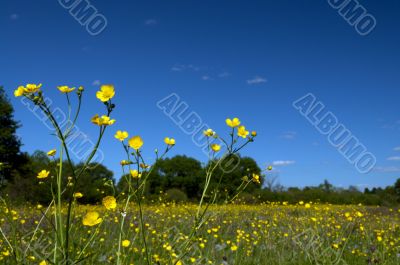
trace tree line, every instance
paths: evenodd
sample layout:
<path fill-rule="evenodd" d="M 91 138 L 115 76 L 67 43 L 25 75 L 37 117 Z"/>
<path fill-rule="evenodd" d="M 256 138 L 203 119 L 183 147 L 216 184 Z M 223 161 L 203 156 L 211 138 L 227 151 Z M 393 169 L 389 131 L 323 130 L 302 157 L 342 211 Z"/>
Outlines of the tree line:
<path fill-rule="evenodd" d="M 286 188 L 276 183 L 276 177 L 269 173 L 265 174 L 257 164 L 255 160 L 249 157 L 233 157 L 232 168 L 217 168 L 210 185 L 213 193 L 208 196 L 215 196 L 219 202 L 230 201 L 237 192 L 237 188 L 246 177 L 251 179 L 252 174 L 260 175 L 260 183 L 251 183 L 235 198 L 237 202 L 254 203 L 284 201 L 289 203 L 306 202 L 311 201 L 316 202 L 338 204 L 393 205 L 400 203 L 400 178 L 393 185 L 383 188 L 366 189 L 362 191 L 355 187 L 343 188 L 335 187 L 327 181 L 318 186 L 301 188 L 295 187 Z M 0 87 L 0 191 L 2 196 L 6 195 L 15 202 L 48 203 L 51 199 L 51 188 L 56 180 L 50 178 L 42 181 L 36 177 L 39 171 L 46 169 L 54 176 L 58 173 L 53 170 L 58 162 L 50 159 L 44 151 L 37 151 L 32 154 L 20 152 L 21 142 L 15 133 L 20 125 L 14 118 L 13 114 L 14 110 L 7 97 L 4 89 Z M 201 196 L 200 192 L 203 188 L 205 172 L 213 163 L 203 164 L 196 159 L 182 155 L 178 155 L 174 157 L 162 159 L 156 162 L 147 182 L 145 195 L 154 202 L 165 200 L 181 202 L 190 201 L 197 201 Z M 102 164 L 91 164 L 88 171 L 83 174 L 77 184 L 68 177 L 72 175 L 68 166 L 63 173 L 64 186 L 68 189 L 71 185 L 77 185 L 76 190 L 82 193 L 83 197 L 78 199 L 80 203 L 89 204 L 99 203 L 105 195 L 122 195 L 127 188 L 125 178 L 130 178 L 130 175 L 120 176 L 119 181 L 115 179 L 114 173 Z M 83 165 L 78 163 L 74 167 L 78 169 Z"/>

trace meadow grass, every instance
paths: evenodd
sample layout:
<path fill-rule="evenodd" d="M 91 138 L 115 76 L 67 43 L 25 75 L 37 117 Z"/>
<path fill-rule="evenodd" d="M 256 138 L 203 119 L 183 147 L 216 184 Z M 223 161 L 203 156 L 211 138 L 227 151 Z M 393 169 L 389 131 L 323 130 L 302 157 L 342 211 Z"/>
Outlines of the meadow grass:
<path fill-rule="evenodd" d="M 204 225 L 190 242 L 189 252 L 177 264 L 342 264 L 400 264 L 400 225 L 399 210 L 380 207 L 342 206 L 311 204 L 284 205 L 272 203 L 260 205 L 214 205 L 209 209 Z M 79 260 L 79 264 L 115 264 L 118 250 L 119 223 L 121 219 L 121 211 L 106 211 L 102 206 L 88 206 L 80 205 L 76 207 L 71 230 L 73 241 L 70 247 L 73 260 Z M 180 253 L 182 245 L 189 236 L 198 205 L 186 204 L 160 203 L 155 205 L 144 206 L 145 235 L 152 264 L 173 264 Z M 24 264 L 40 264 L 40 261 L 49 259 L 53 252 L 54 240 L 50 221 L 56 208 L 49 209 L 46 220 L 41 222 L 36 234 L 32 237 L 32 230 L 39 223 L 45 209 L 40 207 L 26 206 L 21 208 L 9 209 L 1 208 L 1 222 L 2 232 L 14 241 L 14 246 L 18 246 L 18 252 L 23 256 Z M 139 217 L 139 208 L 134 204 L 130 204 L 130 214 L 126 214 L 120 259 L 122 264 L 147 264 L 141 237 Z M 96 227 L 87 227 L 79 224 L 87 211 L 98 211 L 103 217 L 102 223 Z M 7 243 L 1 238 L 0 264 L 16 264 Z"/>

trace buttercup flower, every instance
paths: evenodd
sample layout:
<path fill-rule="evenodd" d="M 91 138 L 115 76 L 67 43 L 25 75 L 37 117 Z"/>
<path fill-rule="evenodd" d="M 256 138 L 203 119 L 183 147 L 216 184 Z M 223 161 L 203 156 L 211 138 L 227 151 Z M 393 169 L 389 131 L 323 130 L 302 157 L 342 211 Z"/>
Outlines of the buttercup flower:
<path fill-rule="evenodd" d="M 126 160 L 122 160 L 121 162 L 120 160 L 120 165 L 123 166 L 129 165 L 134 163 L 131 161 Z"/>
<path fill-rule="evenodd" d="M 114 97 L 115 94 L 114 87 L 113 85 L 102 85 L 100 89 L 100 91 L 97 91 L 96 96 L 100 101 L 105 102 L 109 100 Z"/>
<path fill-rule="evenodd" d="M 272 166 L 268 166 L 267 169 L 268 170 L 270 171 L 274 168 Z"/>
<path fill-rule="evenodd" d="M 75 87 L 63 86 L 58 86 L 59 91 L 63 93 L 69 93 L 75 90 Z"/>
<path fill-rule="evenodd" d="M 51 156 L 55 156 L 56 154 L 56 149 L 53 149 L 49 151 L 48 150 L 47 155 L 51 157 Z"/>
<path fill-rule="evenodd" d="M 25 92 L 25 90 L 23 86 L 19 86 L 14 92 L 14 96 L 17 97 L 18 97 L 22 96 Z"/>
<path fill-rule="evenodd" d="M 252 181 L 255 183 L 260 184 L 261 183 L 260 180 L 260 176 L 258 175 L 253 173 L 252 176 Z"/>
<path fill-rule="evenodd" d="M 151 166 L 143 163 L 140 163 L 139 165 L 142 169 L 146 169 L 150 167 Z"/>
<path fill-rule="evenodd" d="M 143 145 L 144 143 L 141 137 L 139 136 L 135 136 L 131 138 L 128 143 L 130 147 L 136 150 L 140 149 Z"/>
<path fill-rule="evenodd" d="M 44 260 L 40 262 L 39 265 L 47 265 L 48 263 Z"/>
<path fill-rule="evenodd" d="M 172 146 L 175 145 L 175 139 L 166 137 L 164 140 L 164 142 L 168 145 Z"/>
<path fill-rule="evenodd" d="M 93 212 L 88 212 L 85 216 L 82 221 L 83 225 L 88 226 L 94 226 L 102 222 L 102 218 L 98 217 L 100 216 L 98 212 L 92 211 Z"/>
<path fill-rule="evenodd" d="M 130 243 L 130 241 L 128 240 L 123 240 L 122 242 L 122 246 L 126 248 L 127 247 L 129 247 Z"/>
<path fill-rule="evenodd" d="M 239 126 L 241 122 L 240 121 L 239 119 L 235 117 L 235 118 L 232 119 L 232 120 L 228 118 L 227 120 L 226 118 L 226 123 L 228 126 L 233 128 Z"/>
<path fill-rule="evenodd" d="M 83 197 L 83 194 L 80 192 L 75 192 L 73 195 L 74 198 L 78 199 Z"/>
<path fill-rule="evenodd" d="M 220 145 L 216 144 L 211 144 L 211 146 L 210 146 L 213 151 L 216 152 L 220 151 L 221 147 Z"/>
<path fill-rule="evenodd" d="M 141 174 L 137 171 L 139 170 L 130 170 L 130 172 L 131 176 L 135 179 L 139 179 L 141 176 Z"/>
<path fill-rule="evenodd" d="M 27 84 L 25 88 L 24 86 L 24 89 L 25 93 L 34 93 L 38 91 L 42 86 L 42 84 L 37 84 L 39 85 L 33 84 Z"/>
<path fill-rule="evenodd" d="M 114 209 L 118 206 L 117 205 L 115 197 L 111 196 L 107 196 L 103 198 L 102 202 L 106 209 L 109 210 Z"/>
<path fill-rule="evenodd" d="M 99 126 L 104 125 L 106 126 L 111 125 L 115 123 L 115 119 L 109 119 L 111 118 L 103 114 L 100 118 L 98 114 L 97 114 L 91 118 L 91 122 Z"/>
<path fill-rule="evenodd" d="M 124 131 L 122 131 L 118 130 L 114 136 L 117 139 L 122 142 L 123 141 L 128 137 L 128 132 Z"/>
<path fill-rule="evenodd" d="M 50 173 L 50 171 L 44 170 L 43 170 L 39 172 L 37 176 L 38 179 L 42 179 L 47 178 Z"/>
<path fill-rule="evenodd" d="M 252 131 L 251 134 L 253 137 L 257 136 L 257 132 L 256 131 Z"/>
<path fill-rule="evenodd" d="M 212 129 L 208 129 L 204 131 L 203 130 L 203 134 L 208 137 L 210 137 L 214 135 L 215 133 Z"/>
<path fill-rule="evenodd" d="M 246 126 L 239 126 L 238 129 L 238 133 L 237 131 L 238 136 L 243 137 L 241 138 L 246 138 L 249 133 L 250 132 L 246 130 L 245 127 Z"/>

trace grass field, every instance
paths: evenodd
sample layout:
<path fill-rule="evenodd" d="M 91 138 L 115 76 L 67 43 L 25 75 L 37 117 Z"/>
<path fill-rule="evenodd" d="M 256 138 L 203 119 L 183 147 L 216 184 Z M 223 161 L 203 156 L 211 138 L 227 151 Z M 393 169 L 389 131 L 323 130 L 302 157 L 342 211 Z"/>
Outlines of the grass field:
<path fill-rule="evenodd" d="M 274 204 L 253 206 L 243 205 L 212 206 L 203 227 L 189 243 L 189 251 L 178 264 L 400 264 L 400 223 L 399 210 L 380 207 L 345 206 L 321 205 L 301 202 L 296 205 Z M 54 246 L 54 234 L 50 226 L 53 209 L 49 208 L 45 218 L 40 222 L 41 214 L 46 211 L 46 207 L 34 206 L 15 209 L 1 209 L 1 224 L 2 232 L 16 249 L 11 249 L 2 236 L 1 245 L 0 264 L 16 264 L 14 255 L 27 264 L 40 264 L 45 260 L 51 260 Z M 77 206 L 71 233 L 74 240 L 70 248 L 75 260 L 81 260 L 79 264 L 115 264 L 118 251 L 118 232 L 121 215 L 120 210 L 106 211 L 100 206 Z M 145 231 L 152 264 L 174 264 L 188 238 L 196 209 L 196 205 L 178 205 L 167 203 L 161 203 L 157 205 L 145 206 Z M 141 242 L 138 209 L 134 204 L 130 206 L 126 216 L 121 252 L 122 264 L 145 264 L 145 257 Z M 102 222 L 97 226 L 90 227 L 80 225 L 86 212 L 94 210 L 101 213 Z M 35 236 L 31 232 L 40 224 Z"/>

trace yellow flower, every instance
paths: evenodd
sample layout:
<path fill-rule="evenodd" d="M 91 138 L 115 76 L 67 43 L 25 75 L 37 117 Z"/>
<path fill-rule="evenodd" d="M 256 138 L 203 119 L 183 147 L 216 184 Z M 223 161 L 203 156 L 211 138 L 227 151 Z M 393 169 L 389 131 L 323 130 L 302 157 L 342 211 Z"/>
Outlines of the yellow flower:
<path fill-rule="evenodd" d="M 122 160 L 121 162 L 120 160 L 120 165 L 123 166 L 129 165 L 134 163 L 131 161 L 126 160 Z"/>
<path fill-rule="evenodd" d="M 82 221 L 83 225 L 88 226 L 94 226 L 102 222 L 102 218 L 99 217 L 99 213 L 94 211 L 90 212 L 88 212 L 85 216 Z"/>
<path fill-rule="evenodd" d="M 215 133 L 212 129 L 208 129 L 204 131 L 203 130 L 203 134 L 208 137 L 210 137 L 214 135 Z"/>
<path fill-rule="evenodd" d="M 63 86 L 58 86 L 59 91 L 63 93 L 69 93 L 75 90 L 75 87 Z"/>
<path fill-rule="evenodd" d="M 114 137 L 120 141 L 124 141 L 128 136 L 128 132 L 124 131 L 122 131 L 118 130 L 115 135 Z"/>
<path fill-rule="evenodd" d="M 109 210 L 114 209 L 118 206 L 117 205 L 115 197 L 111 196 L 107 196 L 103 198 L 102 202 L 106 209 Z"/>
<path fill-rule="evenodd" d="M 111 125 L 115 123 L 115 119 L 109 119 L 111 118 L 103 114 L 100 118 L 98 114 L 97 114 L 91 118 L 91 122 L 99 126 L 105 125 L 106 126 Z"/>
<path fill-rule="evenodd" d="M 138 170 L 130 170 L 130 172 L 131 176 L 135 179 L 139 179 L 141 177 L 141 173 L 138 172 Z"/>
<path fill-rule="evenodd" d="M 25 93 L 34 93 L 38 91 L 42 86 L 42 84 L 37 84 L 39 85 L 33 84 L 27 84 L 25 88 L 24 86 L 24 89 Z"/>
<path fill-rule="evenodd" d="M 113 85 L 102 85 L 100 89 L 100 91 L 97 91 L 96 96 L 100 101 L 105 102 L 109 100 L 114 97 L 115 94 L 114 87 Z"/>
<path fill-rule="evenodd" d="M 256 174 L 253 173 L 252 177 L 252 181 L 255 183 L 260 184 L 261 183 L 260 180 L 260 176 Z"/>
<path fill-rule="evenodd" d="M 220 151 L 221 147 L 220 145 L 216 144 L 211 144 L 211 149 L 215 152 L 216 152 Z"/>
<path fill-rule="evenodd" d="M 239 127 L 238 128 L 238 133 L 237 131 L 238 136 L 243 137 L 241 138 L 246 138 L 249 133 L 250 132 L 246 130 L 245 127 L 246 126 L 241 126 Z"/>
<path fill-rule="evenodd" d="M 134 149 L 136 150 L 140 149 L 143 145 L 144 143 L 141 137 L 139 136 L 136 136 L 132 137 L 129 141 L 129 146 Z"/>
<path fill-rule="evenodd" d="M 22 96 L 25 92 L 25 90 L 23 86 L 19 86 L 14 92 L 14 96 L 17 97 L 18 97 Z"/>
<path fill-rule="evenodd" d="M 51 156 L 55 156 L 56 154 L 56 149 L 53 149 L 49 151 L 48 150 L 47 155 L 51 157 Z"/>
<path fill-rule="evenodd" d="M 268 166 L 267 169 L 268 170 L 270 171 L 274 168 L 272 166 Z"/>
<path fill-rule="evenodd" d="M 38 179 L 42 179 L 47 178 L 50 172 L 51 171 L 43 170 L 39 172 L 37 176 Z"/>
<path fill-rule="evenodd" d="M 78 199 L 83 197 L 83 194 L 80 192 L 75 192 L 73 195 L 74 198 Z"/>
<path fill-rule="evenodd" d="M 236 245 L 233 245 L 232 244 L 231 249 L 233 252 L 237 251 L 238 247 Z"/>
<path fill-rule="evenodd" d="M 164 142 L 168 145 L 172 146 L 175 145 L 175 139 L 167 137 L 164 139 Z"/>
<path fill-rule="evenodd" d="M 40 262 L 39 265 L 48 265 L 48 263 L 44 260 Z"/>
<path fill-rule="evenodd" d="M 239 119 L 235 117 L 235 118 L 232 119 L 232 120 L 228 118 L 227 120 L 226 118 L 226 123 L 228 126 L 233 128 L 238 126 L 240 125 L 240 121 Z"/>
<path fill-rule="evenodd" d="M 126 247 L 124 248 L 129 247 L 130 243 L 130 241 L 128 240 L 123 240 L 122 243 L 122 247 Z"/>
<path fill-rule="evenodd" d="M 150 167 L 151 166 L 143 163 L 140 163 L 139 165 L 142 169 L 146 169 Z"/>

